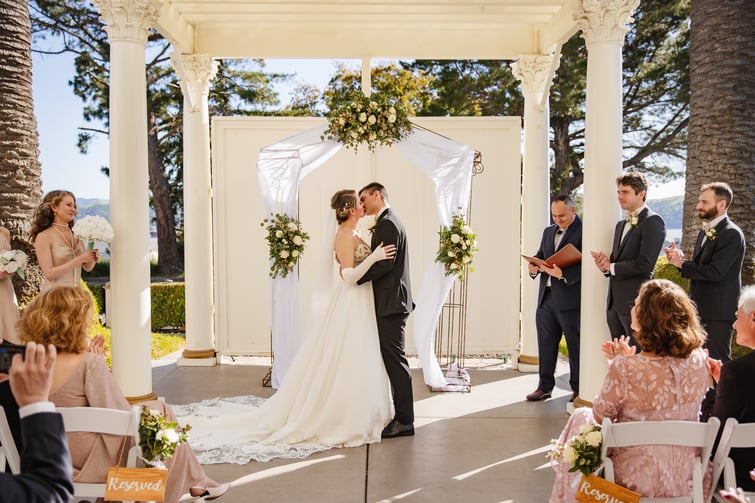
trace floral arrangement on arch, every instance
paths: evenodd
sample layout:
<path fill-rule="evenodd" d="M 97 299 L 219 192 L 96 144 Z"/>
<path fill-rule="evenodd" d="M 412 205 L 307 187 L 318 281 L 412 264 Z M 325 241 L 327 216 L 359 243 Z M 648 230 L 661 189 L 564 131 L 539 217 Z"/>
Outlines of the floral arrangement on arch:
<path fill-rule="evenodd" d="M 114 232 L 110 224 L 105 218 L 98 216 L 85 216 L 75 222 L 72 230 L 74 235 L 81 240 L 88 242 L 88 250 L 94 249 L 94 241 L 109 243 L 114 239 Z"/>
<path fill-rule="evenodd" d="M 444 264 L 446 276 L 457 275 L 461 280 L 467 267 L 471 273 L 474 269 L 471 265 L 474 259 L 475 254 L 478 250 L 477 245 L 477 240 L 478 236 L 472 228 L 466 224 L 466 218 L 460 213 L 452 215 L 452 222 L 450 226 L 445 226 L 439 231 L 440 243 L 435 261 Z"/>
<path fill-rule="evenodd" d="M 580 425 L 580 433 L 570 438 L 564 446 L 554 440 L 550 442 L 554 445 L 546 456 L 552 459 L 562 457 L 568 463 L 573 464 L 569 472 L 581 471 L 586 477 L 599 469 L 602 464 L 602 459 L 601 455 L 602 447 L 602 435 L 600 425 L 590 424 Z"/>
<path fill-rule="evenodd" d="M 291 272 L 302 256 L 305 246 L 305 242 L 309 239 L 309 235 L 302 230 L 300 221 L 286 214 L 271 214 L 271 217 L 263 220 L 260 225 L 266 228 L 267 234 L 265 238 L 268 244 L 271 263 L 269 277 L 274 278 L 279 276 L 285 277 Z"/>
<path fill-rule="evenodd" d="M 23 281 L 25 278 L 25 270 L 28 263 L 28 257 L 22 250 L 4 250 L 0 251 L 0 272 L 6 272 L 10 274 L 16 273 Z"/>
<path fill-rule="evenodd" d="M 398 102 L 396 98 L 384 93 L 377 93 L 367 96 L 360 91 L 356 91 L 348 95 L 350 99 L 343 104 L 331 108 L 326 114 L 328 121 L 328 127 L 322 136 L 323 140 L 334 140 L 340 142 L 347 148 L 352 148 L 357 152 L 360 145 L 365 142 L 369 150 L 373 151 L 377 145 L 389 146 L 401 140 L 411 132 L 412 125 L 408 118 L 407 112 Z"/>
<path fill-rule="evenodd" d="M 151 409 L 147 405 L 143 405 L 140 420 L 139 429 L 140 445 L 142 452 L 142 457 L 148 465 L 157 467 L 164 466 L 164 461 L 171 458 L 179 444 L 188 442 L 188 431 L 192 428 L 188 425 L 181 426 L 176 422 L 168 421 L 161 412 Z"/>

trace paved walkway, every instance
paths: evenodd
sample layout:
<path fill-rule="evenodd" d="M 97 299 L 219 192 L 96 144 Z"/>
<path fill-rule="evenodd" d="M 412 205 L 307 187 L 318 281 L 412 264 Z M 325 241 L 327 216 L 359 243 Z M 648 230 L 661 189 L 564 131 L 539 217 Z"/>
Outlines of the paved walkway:
<path fill-rule="evenodd" d="M 232 481 L 232 488 L 220 502 L 353 502 L 376 503 L 399 502 L 443 502 L 538 503 L 547 501 L 554 475 L 544 456 L 551 438 L 557 437 L 567 418 L 568 385 L 564 375 L 559 376 L 553 399 L 536 403 L 525 402 L 524 396 L 536 387 L 537 376 L 512 370 L 501 361 L 466 360 L 472 382 L 471 393 L 433 393 L 423 383 L 420 369 L 414 369 L 416 435 L 356 448 L 335 449 L 314 455 L 304 460 L 275 460 L 265 463 L 254 462 L 244 465 L 219 464 L 205 466 L 208 474 L 220 482 Z M 260 385 L 268 367 L 262 359 L 241 358 L 215 367 L 177 367 L 169 361 L 157 362 L 153 368 L 154 390 L 170 403 L 182 404 L 220 396 L 254 395 L 268 397 L 273 391 Z M 560 361 L 559 372 L 567 369 Z"/>

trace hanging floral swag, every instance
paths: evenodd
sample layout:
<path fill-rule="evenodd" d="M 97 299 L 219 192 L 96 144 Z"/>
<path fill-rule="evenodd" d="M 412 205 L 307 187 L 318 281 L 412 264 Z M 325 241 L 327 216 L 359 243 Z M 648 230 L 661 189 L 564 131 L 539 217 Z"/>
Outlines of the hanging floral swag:
<path fill-rule="evenodd" d="M 271 263 L 269 277 L 274 278 L 279 276 L 286 277 L 293 269 L 303 254 L 305 243 L 309 238 L 309 234 L 302 230 L 300 221 L 286 214 L 271 214 L 271 217 L 263 220 L 260 225 L 266 228 L 267 232 L 266 239 L 269 249 L 269 256 Z"/>
<path fill-rule="evenodd" d="M 474 259 L 475 254 L 478 250 L 477 245 L 477 240 L 478 236 L 474 230 L 466 224 L 464 216 L 459 213 L 453 215 L 451 226 L 445 226 L 439 231 L 440 243 L 435 261 L 445 265 L 445 276 L 457 275 L 459 279 L 463 279 L 464 272 L 468 268 L 471 273 L 475 270 L 471 265 Z"/>
<path fill-rule="evenodd" d="M 342 104 L 334 106 L 331 102 L 331 109 L 326 115 L 328 122 L 328 127 L 322 137 L 323 140 L 334 140 L 340 142 L 347 148 L 353 148 L 356 153 L 360 145 L 365 142 L 369 150 L 373 151 L 378 145 L 389 146 L 401 140 L 411 132 L 412 125 L 408 118 L 407 111 L 398 103 L 398 99 L 386 94 L 377 93 L 367 96 L 358 91 L 348 95 L 352 99 L 345 100 Z"/>

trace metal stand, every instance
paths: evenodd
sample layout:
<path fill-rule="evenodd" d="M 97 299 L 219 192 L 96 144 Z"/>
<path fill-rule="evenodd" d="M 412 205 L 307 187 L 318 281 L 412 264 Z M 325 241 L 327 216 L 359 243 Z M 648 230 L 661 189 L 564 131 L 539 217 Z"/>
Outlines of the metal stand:
<path fill-rule="evenodd" d="M 439 318 L 435 341 L 435 352 L 449 384 L 441 388 L 430 388 L 434 391 L 452 391 L 471 392 L 471 380 L 467 370 L 463 367 L 466 354 L 468 281 L 469 271 L 465 268 L 463 275 L 455 281 L 443 306 Z M 473 171 L 473 177 L 483 172 L 484 168 L 481 159 L 481 153 L 476 151 L 474 156 Z M 466 222 L 471 226 L 472 189 L 470 191 L 470 198 L 467 211 Z"/>

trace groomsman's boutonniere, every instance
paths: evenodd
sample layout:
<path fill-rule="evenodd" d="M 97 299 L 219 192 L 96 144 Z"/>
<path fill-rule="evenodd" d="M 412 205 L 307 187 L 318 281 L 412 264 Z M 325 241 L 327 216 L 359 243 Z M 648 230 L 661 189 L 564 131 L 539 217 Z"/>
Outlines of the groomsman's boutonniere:
<path fill-rule="evenodd" d="M 717 232 L 715 228 L 705 228 L 704 231 L 705 235 L 708 240 L 712 241 L 716 239 Z"/>
<path fill-rule="evenodd" d="M 636 228 L 638 226 L 639 220 L 639 216 L 635 214 L 628 214 L 627 217 L 626 217 L 632 228 Z"/>
<path fill-rule="evenodd" d="M 370 225 L 369 224 L 368 230 L 370 233 L 374 233 L 374 231 L 377 225 L 377 216 Z"/>

